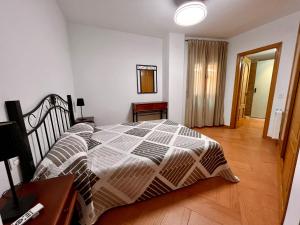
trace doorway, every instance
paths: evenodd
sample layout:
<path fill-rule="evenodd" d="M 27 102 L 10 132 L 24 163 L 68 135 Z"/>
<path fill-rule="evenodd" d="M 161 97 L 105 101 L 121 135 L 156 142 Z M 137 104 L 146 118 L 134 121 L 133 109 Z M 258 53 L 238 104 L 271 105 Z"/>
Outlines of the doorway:
<path fill-rule="evenodd" d="M 257 124 L 262 127 L 262 136 L 266 139 L 270 120 L 273 101 L 276 83 L 282 43 L 281 42 L 244 52 L 238 54 L 237 59 L 235 83 L 230 127 L 234 128 L 248 124 Z"/>

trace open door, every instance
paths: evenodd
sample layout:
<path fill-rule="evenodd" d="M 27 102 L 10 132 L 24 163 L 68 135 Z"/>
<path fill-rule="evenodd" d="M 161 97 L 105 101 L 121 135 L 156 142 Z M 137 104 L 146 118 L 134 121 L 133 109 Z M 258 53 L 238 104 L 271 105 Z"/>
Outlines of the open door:
<path fill-rule="evenodd" d="M 284 156 L 283 160 L 282 177 L 282 181 L 283 201 L 283 205 L 286 205 L 288 201 L 290 189 L 292 184 L 293 177 L 299 149 L 300 133 L 300 86 L 298 81 L 298 88 L 293 111 L 292 115 L 290 128 L 288 132 L 289 132 L 287 139 L 287 142 Z"/>
<path fill-rule="evenodd" d="M 281 156 L 283 160 L 282 173 L 282 185 L 283 207 L 284 213 L 285 213 L 289 199 L 296 163 L 299 151 L 300 137 L 300 78 L 300 35 L 298 31 L 298 38 L 296 48 L 293 68 L 290 83 L 288 96 L 283 122 L 282 129 L 281 127 L 280 144 Z"/>
<path fill-rule="evenodd" d="M 300 50 L 300 26 L 299 26 L 297 43 L 295 53 L 293 66 L 289 87 L 285 109 L 282 120 L 282 124 L 280 134 L 279 145 L 282 159 L 284 157 L 286 151 L 288 131 L 289 131 L 291 119 L 293 111 L 294 104 L 298 87 L 299 75 L 296 70 L 299 70 Z"/>
<path fill-rule="evenodd" d="M 251 64 L 251 60 L 246 57 L 243 57 L 242 61 L 241 70 L 241 81 L 240 94 L 238 108 L 238 121 L 241 119 L 245 118 L 246 104 L 248 87 L 250 70 Z"/>

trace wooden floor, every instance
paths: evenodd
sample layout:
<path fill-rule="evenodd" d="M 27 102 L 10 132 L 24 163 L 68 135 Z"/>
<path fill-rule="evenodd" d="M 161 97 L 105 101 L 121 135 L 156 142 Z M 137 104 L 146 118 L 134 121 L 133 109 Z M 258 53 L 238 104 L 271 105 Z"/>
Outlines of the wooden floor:
<path fill-rule="evenodd" d="M 279 224 L 279 184 L 277 176 L 277 166 L 276 147 L 273 141 L 262 139 L 263 121 L 252 119 L 240 123 L 240 127 L 236 129 L 220 128 L 211 128 L 197 129 L 202 133 L 213 138 L 222 144 L 227 159 L 234 172 L 241 180 L 239 184 L 232 184 L 220 178 L 213 178 L 201 181 L 194 185 L 144 202 L 136 203 L 132 205 L 113 209 L 105 213 L 96 224 L 99 225 L 241 225 L 275 225 Z"/>

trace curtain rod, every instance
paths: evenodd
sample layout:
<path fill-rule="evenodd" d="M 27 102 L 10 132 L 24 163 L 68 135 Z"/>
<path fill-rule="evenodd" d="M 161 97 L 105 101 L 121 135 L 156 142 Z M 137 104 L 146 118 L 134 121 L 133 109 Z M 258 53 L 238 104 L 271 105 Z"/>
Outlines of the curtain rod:
<path fill-rule="evenodd" d="M 207 38 L 200 38 L 202 37 L 196 38 L 197 37 L 194 38 L 190 37 L 186 37 L 188 38 L 184 40 L 186 41 L 193 40 L 202 40 L 217 41 L 227 41 L 228 43 L 228 40 L 222 39 Z"/>
<path fill-rule="evenodd" d="M 223 40 L 211 39 L 185 39 L 185 42 L 187 42 L 191 40 L 199 40 L 212 41 L 219 41 L 222 42 L 220 41 L 225 42 L 229 42 L 227 40 Z"/>

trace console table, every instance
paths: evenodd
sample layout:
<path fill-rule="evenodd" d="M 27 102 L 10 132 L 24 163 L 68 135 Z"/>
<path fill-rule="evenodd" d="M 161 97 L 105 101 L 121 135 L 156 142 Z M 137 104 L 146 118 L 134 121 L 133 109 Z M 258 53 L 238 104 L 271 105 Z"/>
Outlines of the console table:
<path fill-rule="evenodd" d="M 167 120 L 168 116 L 168 102 L 160 101 L 158 102 L 142 102 L 132 103 L 132 110 L 133 118 L 133 122 L 137 122 L 138 120 L 138 115 L 142 114 L 145 115 L 150 115 L 158 113 L 160 113 L 160 117 L 161 119 L 163 118 L 163 114 L 165 114 Z"/>

